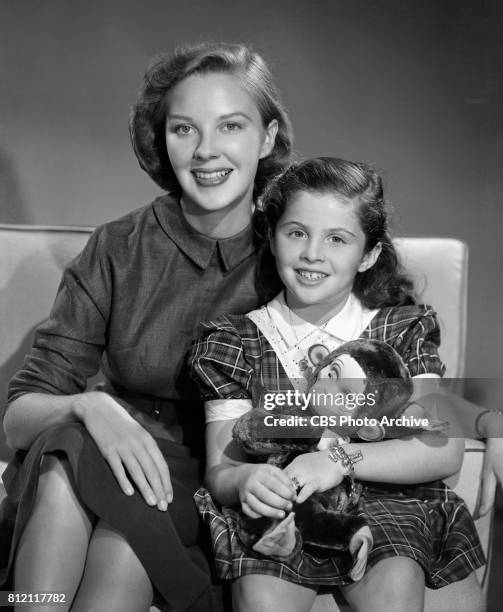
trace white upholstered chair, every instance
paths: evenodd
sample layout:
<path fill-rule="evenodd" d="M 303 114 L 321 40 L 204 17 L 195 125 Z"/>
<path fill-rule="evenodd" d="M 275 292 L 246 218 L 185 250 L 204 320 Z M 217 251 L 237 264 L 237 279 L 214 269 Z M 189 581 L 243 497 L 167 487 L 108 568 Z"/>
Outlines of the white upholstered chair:
<path fill-rule="evenodd" d="M 84 246 L 91 228 L 47 227 L 0 225 L 0 396 L 4 401 L 7 382 L 19 367 L 30 346 L 33 330 L 48 313 L 54 297 L 63 266 Z M 467 264 L 467 246 L 458 240 L 443 238 L 404 238 L 396 241 L 407 270 L 413 275 L 418 291 L 426 303 L 431 303 L 438 312 L 442 333 L 441 355 L 447 366 L 446 377 L 461 377 L 464 373 L 466 330 Z M 479 442 L 467 440 L 464 463 L 461 472 L 451 479 L 453 487 L 466 501 L 470 509 L 474 509 L 478 497 L 484 446 Z M 470 612 L 468 594 L 456 593 L 455 601 L 446 589 L 428 593 L 426 611 L 444 612 L 448 609 Z M 492 513 L 477 521 L 477 528 L 486 552 L 490 555 Z M 330 595 L 319 595 L 312 612 L 335 612 L 339 609 Z M 0 472 L 11 454 L 0 437 Z M 487 567 L 478 571 L 478 577 L 486 592 L 488 581 Z M 449 600 L 446 604 L 446 592 Z"/>

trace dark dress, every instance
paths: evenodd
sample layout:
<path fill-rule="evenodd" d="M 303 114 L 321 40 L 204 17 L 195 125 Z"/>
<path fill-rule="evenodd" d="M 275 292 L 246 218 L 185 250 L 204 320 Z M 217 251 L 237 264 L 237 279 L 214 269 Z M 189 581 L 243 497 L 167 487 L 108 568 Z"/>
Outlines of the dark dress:
<path fill-rule="evenodd" d="M 0 585 L 9 577 L 16 544 L 32 509 L 42 453 L 60 451 L 67 455 L 79 494 L 89 508 L 123 533 L 141 560 L 158 592 L 177 610 L 186 609 L 203 594 L 210 582 L 209 567 L 198 545 L 199 519 L 192 497 L 200 482 L 200 457 L 204 427 L 201 404 L 195 385 L 189 382 L 182 366 L 186 351 L 199 323 L 228 311 L 245 312 L 257 306 L 258 300 L 254 287 L 255 258 L 250 227 L 230 239 L 215 240 L 197 233 L 185 220 L 176 197 L 164 196 L 147 206 L 97 229 L 80 255 L 66 268 L 50 317 L 36 332 L 33 347 L 21 370 L 10 383 L 9 401 L 31 392 L 64 395 L 80 393 L 86 389 L 87 380 L 101 368 L 105 378 L 105 390 L 164 424 L 173 440 L 159 439 L 158 443 L 168 463 L 174 487 L 174 500 L 166 513 L 148 506 L 137 491 L 131 498 L 122 493 L 113 474 L 84 427 L 77 423 L 56 426 L 42 433 L 28 452 L 18 452 L 3 476 L 8 495 L 0 511 Z"/>
<path fill-rule="evenodd" d="M 372 533 L 374 544 L 368 559 L 368 568 L 387 557 L 408 556 L 423 567 L 427 587 L 438 588 L 464 578 L 486 562 L 472 518 L 463 501 L 441 481 L 418 485 L 390 485 L 373 482 L 365 483 L 359 503 L 353 512 L 366 518 Z M 247 316 L 225 316 L 207 325 L 203 336 L 194 343 L 189 359 L 192 372 L 206 400 L 227 399 L 252 399 L 258 388 L 264 391 L 286 391 L 293 388 L 278 357 L 261 331 Z M 328 559 L 320 559 L 299 548 L 287 559 L 271 559 L 246 547 L 239 539 L 239 509 L 217 506 L 206 489 L 200 489 L 194 498 L 211 534 L 218 576 L 223 579 L 235 579 L 247 574 L 267 574 L 300 584 L 331 587 L 350 583 L 349 571 L 354 563 L 348 553 L 335 554 Z M 427 373 L 442 375 L 444 367 L 439 358 L 437 349 L 440 339 L 439 328 L 434 311 L 427 305 L 382 308 L 359 337 L 387 342 L 398 352 L 412 376 Z"/>

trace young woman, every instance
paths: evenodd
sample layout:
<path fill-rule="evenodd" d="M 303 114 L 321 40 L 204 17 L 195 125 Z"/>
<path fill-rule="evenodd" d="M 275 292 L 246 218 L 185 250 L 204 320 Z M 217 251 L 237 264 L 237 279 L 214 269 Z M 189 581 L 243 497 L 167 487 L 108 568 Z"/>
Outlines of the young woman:
<path fill-rule="evenodd" d="M 49 318 L 37 331 L 32 351 L 11 383 L 4 425 L 9 444 L 20 451 L 5 475 L 8 497 L 3 508 L 2 534 L 11 544 L 5 547 L 2 577 L 14 574 L 14 589 L 25 592 L 50 591 L 66 592 L 66 610 L 148 611 L 156 591 L 176 609 L 213 610 L 208 594 L 209 568 L 198 544 L 198 516 L 191 497 L 200 483 L 198 463 L 191 452 L 200 445 L 199 402 L 185 381 L 181 362 L 198 323 L 229 310 L 245 312 L 259 304 L 254 285 L 255 259 L 250 221 L 254 203 L 271 177 L 279 173 L 290 159 L 291 139 L 289 123 L 264 59 L 243 45 L 203 44 L 179 49 L 171 56 L 160 56 L 149 68 L 131 119 L 131 138 L 141 165 L 168 194 L 148 205 L 97 229 L 80 255 L 67 267 Z M 86 381 L 101 367 L 106 380 L 103 391 L 86 391 Z"/>
<path fill-rule="evenodd" d="M 300 455 L 282 470 L 270 465 L 253 463 L 231 438 L 235 419 L 257 405 L 256 390 L 285 391 L 302 377 L 316 345 L 331 352 L 350 339 L 363 338 L 386 342 L 399 354 L 413 379 L 416 399 L 420 394 L 420 377 L 442 376 L 444 368 L 438 356 L 439 327 L 432 307 L 414 303 L 411 283 L 402 273 L 389 235 L 381 179 L 368 166 L 333 158 L 319 158 L 290 168 L 269 190 L 262 204 L 267 238 L 284 291 L 265 306 L 246 315 L 225 316 L 207 325 L 204 335 L 194 344 L 189 362 L 207 403 L 207 492 L 203 490 L 195 497 L 201 513 L 211 530 L 218 576 L 233 580 L 233 596 L 237 611 L 283 609 L 309 611 L 319 586 L 340 586 L 355 611 L 377 611 L 423 611 L 425 584 L 435 589 L 471 576 L 473 590 L 478 588 L 473 572 L 485 562 L 473 521 L 463 502 L 440 480 L 459 470 L 463 451 L 463 440 L 429 432 L 412 438 L 369 443 L 334 444 L 333 448 Z M 335 487 L 346 476 L 356 452 L 364 457 L 352 466 L 357 479 L 365 481 L 364 493 L 355 512 L 368 520 L 374 542 L 363 579 L 352 583 L 348 566 L 338 554 L 322 560 L 304 551 L 295 550 L 293 556 L 269 558 L 248 548 L 238 537 L 239 514 L 284 518 L 296 500 L 299 504 L 315 492 Z"/>

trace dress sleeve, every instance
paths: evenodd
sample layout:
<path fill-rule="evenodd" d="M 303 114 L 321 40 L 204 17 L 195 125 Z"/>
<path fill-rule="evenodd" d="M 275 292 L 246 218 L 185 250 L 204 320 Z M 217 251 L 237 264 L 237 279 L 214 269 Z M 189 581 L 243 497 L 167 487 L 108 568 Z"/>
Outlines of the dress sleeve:
<path fill-rule="evenodd" d="M 445 367 L 438 353 L 438 348 L 440 344 L 440 330 L 436 314 L 431 307 L 425 307 L 424 313 L 418 317 L 414 323 L 410 326 L 403 338 L 399 350 L 411 376 L 419 376 L 425 374 L 434 374 L 440 376 L 444 375 Z"/>
<path fill-rule="evenodd" d="M 79 393 L 85 390 L 88 378 L 97 373 L 106 341 L 107 322 L 109 314 L 111 290 L 111 278 L 101 231 L 97 230 L 91 237 L 83 251 L 65 269 L 52 309 L 48 318 L 35 332 L 32 348 L 24 363 L 23 367 L 11 380 L 8 392 L 8 402 L 13 401 L 25 393 L 36 392 L 58 395 L 67 395 Z"/>
<path fill-rule="evenodd" d="M 189 355 L 188 362 L 191 375 L 198 386 L 202 397 L 206 402 L 216 400 L 249 400 L 252 396 L 252 384 L 254 369 L 247 359 L 242 339 L 236 329 L 223 318 L 219 322 L 211 323 L 200 337 L 193 342 Z"/>

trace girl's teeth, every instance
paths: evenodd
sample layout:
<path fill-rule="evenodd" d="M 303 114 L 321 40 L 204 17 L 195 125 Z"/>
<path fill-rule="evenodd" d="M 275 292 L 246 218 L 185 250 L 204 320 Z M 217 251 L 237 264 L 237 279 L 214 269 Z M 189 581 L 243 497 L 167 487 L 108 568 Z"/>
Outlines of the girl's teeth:
<path fill-rule="evenodd" d="M 199 171 L 195 171 L 194 173 L 197 178 L 202 179 L 214 179 L 223 177 L 227 175 L 230 171 L 231 170 L 220 170 L 222 171 L 207 172 Z"/>
<path fill-rule="evenodd" d="M 303 270 L 299 270 L 299 275 L 305 278 L 312 280 L 317 280 L 326 277 L 326 274 L 322 273 L 312 272 Z"/>

